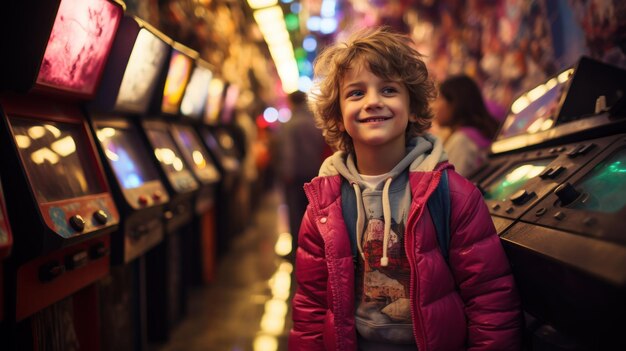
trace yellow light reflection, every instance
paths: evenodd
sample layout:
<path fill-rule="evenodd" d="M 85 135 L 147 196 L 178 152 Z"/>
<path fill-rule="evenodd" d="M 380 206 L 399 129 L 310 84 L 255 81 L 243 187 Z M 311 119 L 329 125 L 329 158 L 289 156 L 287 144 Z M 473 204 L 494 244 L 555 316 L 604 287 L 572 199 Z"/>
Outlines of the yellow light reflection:
<path fill-rule="evenodd" d="M 261 331 L 265 333 L 273 335 L 277 335 L 281 334 L 284 328 L 285 324 L 284 316 L 274 315 L 270 314 L 266 312 L 262 318 L 261 323 Z"/>
<path fill-rule="evenodd" d="M 181 159 L 177 157 L 176 157 L 173 162 L 172 165 L 176 171 L 182 171 L 184 167 L 184 165 Z"/>
<path fill-rule="evenodd" d="M 269 336 L 265 335 L 261 335 L 256 337 L 254 341 L 253 346 L 254 351 L 276 351 L 278 347 L 278 342 L 276 338 L 276 337 Z"/>
<path fill-rule="evenodd" d="M 31 154 L 31 158 L 34 163 L 39 165 L 45 163 L 43 162 L 47 161 L 51 164 L 55 164 L 59 162 L 59 157 L 56 153 L 49 149 L 45 147 L 35 151 Z"/>
<path fill-rule="evenodd" d="M 253 15 L 256 21 L 259 25 L 262 32 L 263 32 L 263 26 L 282 21 L 284 23 L 284 18 L 282 9 L 278 6 L 271 7 L 255 11 Z"/>
<path fill-rule="evenodd" d="M 531 102 L 535 101 L 544 95 L 547 91 L 547 87 L 543 84 L 541 84 L 527 93 L 527 95 Z"/>
<path fill-rule="evenodd" d="M 76 151 L 76 145 L 74 139 L 70 136 L 66 136 L 66 137 L 56 141 L 51 144 L 51 148 L 58 154 L 64 157 L 68 156 Z"/>
<path fill-rule="evenodd" d="M 44 136 L 45 134 L 45 128 L 41 126 L 34 126 L 28 129 L 28 135 L 33 139 L 38 139 Z"/>
<path fill-rule="evenodd" d="M 554 124 L 554 120 L 552 119 L 546 119 L 542 124 L 540 129 L 543 131 L 550 129 Z"/>
<path fill-rule="evenodd" d="M 116 133 L 116 130 L 113 128 L 108 127 L 100 129 L 97 132 L 97 136 L 99 140 L 103 142 L 104 141 L 108 139 L 113 137 Z"/>
<path fill-rule="evenodd" d="M 291 282 L 291 275 L 286 272 L 277 272 L 273 278 L 271 284 L 270 282 L 272 293 L 276 298 L 280 298 L 285 300 L 288 299 L 290 290 Z"/>
<path fill-rule="evenodd" d="M 525 95 L 520 97 L 514 102 L 513 103 L 511 107 L 511 111 L 515 114 L 517 114 L 523 110 L 528 106 L 530 102 L 528 98 Z"/>
<path fill-rule="evenodd" d="M 273 276 L 268 282 L 272 292 L 272 298 L 265 303 L 263 316 L 260 325 L 260 335 L 257 336 L 254 342 L 254 351 L 264 350 L 276 350 L 278 345 L 275 337 L 284 333 L 285 325 L 285 319 L 289 309 L 288 302 L 290 294 L 291 280 L 291 274 L 293 270 L 293 265 L 285 261 L 280 264 Z"/>
<path fill-rule="evenodd" d="M 24 135 L 16 134 L 15 137 L 16 142 L 18 147 L 22 149 L 24 149 L 28 148 L 31 144 L 30 138 L 29 137 Z"/>
<path fill-rule="evenodd" d="M 265 303 L 265 310 L 267 314 L 281 316 L 286 315 L 288 311 L 288 307 L 287 303 L 283 300 L 277 299 L 273 299 L 268 301 Z"/>
<path fill-rule="evenodd" d="M 47 124 L 43 126 L 50 132 L 57 138 L 58 138 L 61 136 L 61 132 L 57 127 Z"/>
<path fill-rule="evenodd" d="M 257 9 L 270 6 L 273 6 L 277 4 L 278 0 L 248 0 L 248 2 L 249 6 L 253 9 Z"/>
<path fill-rule="evenodd" d="M 559 74 L 557 78 L 559 83 L 563 83 L 567 81 L 570 77 L 574 70 L 573 69 L 569 69 Z"/>
<path fill-rule="evenodd" d="M 200 168 L 205 168 L 206 166 L 206 161 L 203 156 L 201 152 L 197 150 L 194 150 L 192 153 L 192 157 L 195 164 Z"/>
<path fill-rule="evenodd" d="M 292 235 L 289 233 L 281 233 L 279 236 L 274 248 L 277 255 L 281 256 L 285 256 L 292 252 Z"/>
<path fill-rule="evenodd" d="M 107 148 L 106 150 L 105 148 L 105 154 L 107 157 L 109 159 L 114 162 L 115 162 L 119 160 L 119 156 L 115 153 Z"/>
<path fill-rule="evenodd" d="M 555 87 L 558 83 L 558 82 L 557 78 L 552 78 L 547 82 L 545 83 L 547 90 L 549 90 Z"/>
<path fill-rule="evenodd" d="M 177 158 L 175 154 L 171 149 L 167 148 L 156 148 L 154 152 L 155 152 L 155 155 L 159 161 L 165 164 L 169 165 L 173 164 L 176 158 Z"/>
<path fill-rule="evenodd" d="M 290 274 L 293 272 L 293 265 L 289 262 L 283 261 L 279 266 L 278 271 L 283 272 Z"/>

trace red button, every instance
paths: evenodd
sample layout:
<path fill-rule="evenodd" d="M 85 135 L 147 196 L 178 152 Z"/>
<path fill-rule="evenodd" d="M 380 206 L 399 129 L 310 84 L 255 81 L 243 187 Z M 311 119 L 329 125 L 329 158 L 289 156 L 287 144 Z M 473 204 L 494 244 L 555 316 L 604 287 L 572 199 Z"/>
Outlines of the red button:
<path fill-rule="evenodd" d="M 148 204 L 148 199 L 145 195 L 141 195 L 138 197 L 138 201 L 140 205 L 144 206 Z"/>

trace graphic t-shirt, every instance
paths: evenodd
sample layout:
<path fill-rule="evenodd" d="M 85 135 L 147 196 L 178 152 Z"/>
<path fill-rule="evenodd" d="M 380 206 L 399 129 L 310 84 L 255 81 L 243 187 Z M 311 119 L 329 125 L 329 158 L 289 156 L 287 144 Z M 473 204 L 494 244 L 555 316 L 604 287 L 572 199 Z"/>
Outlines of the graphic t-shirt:
<path fill-rule="evenodd" d="M 415 344 L 412 326 L 409 293 L 410 269 L 404 247 L 405 225 L 411 200 L 408 185 L 408 176 L 403 174 L 393 181 L 389 190 L 389 196 L 391 208 L 391 230 L 388 242 L 388 266 L 381 266 L 381 261 L 384 236 L 384 219 L 382 205 L 382 184 L 373 188 L 362 189 L 362 198 L 366 216 L 365 228 L 361 243 L 366 260 L 359 259 L 357 277 L 357 299 L 356 322 L 357 330 L 362 340 L 395 344 Z"/>

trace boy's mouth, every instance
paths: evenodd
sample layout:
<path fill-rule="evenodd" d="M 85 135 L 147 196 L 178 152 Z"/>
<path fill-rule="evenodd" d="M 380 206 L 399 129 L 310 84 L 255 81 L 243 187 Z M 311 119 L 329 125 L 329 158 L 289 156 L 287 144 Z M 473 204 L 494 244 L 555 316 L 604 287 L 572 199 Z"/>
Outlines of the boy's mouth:
<path fill-rule="evenodd" d="M 369 117 L 358 120 L 359 123 L 367 123 L 380 122 L 388 120 L 392 118 L 393 117 L 372 116 L 374 117 Z"/>

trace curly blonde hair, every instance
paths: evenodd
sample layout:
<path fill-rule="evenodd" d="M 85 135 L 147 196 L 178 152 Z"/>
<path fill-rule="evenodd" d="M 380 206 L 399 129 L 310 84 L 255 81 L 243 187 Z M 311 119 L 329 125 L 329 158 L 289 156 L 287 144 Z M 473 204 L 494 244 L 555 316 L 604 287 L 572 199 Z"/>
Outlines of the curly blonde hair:
<path fill-rule="evenodd" d="M 383 79 L 404 83 L 408 91 L 410 104 L 409 111 L 417 116 L 417 120 L 408 124 L 406 131 L 406 141 L 430 128 L 433 115 L 428 102 L 436 97 L 435 85 L 430 78 L 421 54 L 411 46 L 412 41 L 408 36 L 393 32 L 387 26 L 373 29 L 365 29 L 355 32 L 344 42 L 337 43 L 324 49 L 317 58 L 314 65 L 316 88 L 309 93 L 309 106 L 314 115 L 318 128 L 322 129 L 325 140 L 333 149 L 353 152 L 352 138 L 338 127 L 342 120 L 339 97 L 340 85 L 345 73 L 355 64 L 366 64 L 371 72 Z"/>

